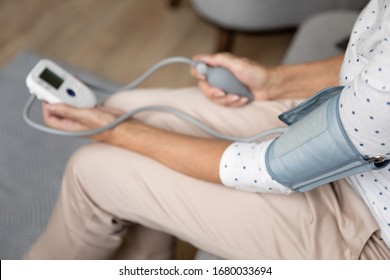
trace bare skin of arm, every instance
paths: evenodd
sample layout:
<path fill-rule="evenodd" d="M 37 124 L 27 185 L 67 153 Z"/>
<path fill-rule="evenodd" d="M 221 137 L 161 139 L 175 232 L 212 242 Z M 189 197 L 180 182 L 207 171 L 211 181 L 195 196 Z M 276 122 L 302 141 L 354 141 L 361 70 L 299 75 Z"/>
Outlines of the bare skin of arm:
<path fill-rule="evenodd" d="M 276 78 L 272 79 L 276 82 L 270 89 L 270 99 L 289 98 L 308 98 L 314 93 L 324 88 L 332 86 L 337 86 L 339 83 L 339 73 L 344 56 L 344 54 L 320 61 L 301 64 L 280 66 L 272 69 Z"/>
<path fill-rule="evenodd" d="M 90 139 L 128 149 L 153 159 L 173 169 L 186 175 L 211 182 L 220 183 L 219 174 L 219 161 L 224 151 L 231 143 L 227 141 L 194 137 L 188 136 L 166 131 L 147 125 L 135 120 L 129 120 L 120 124 L 112 129 L 96 135 L 89 137 Z M 44 120 L 47 125 L 51 127 L 67 131 L 81 131 L 100 127 L 109 123 L 123 113 L 123 112 L 107 107 L 101 107 L 90 109 L 77 109 L 64 104 L 50 104 L 44 103 L 42 107 L 43 111 Z"/>
<path fill-rule="evenodd" d="M 220 184 L 219 171 L 219 162 L 224 151 L 231 143 L 223 140 L 192 137 L 162 130 L 134 120 L 128 120 L 110 130 L 90 137 L 91 139 L 124 148 L 142 154 L 186 175 L 203 180 Z M 228 54 L 222 54 L 211 56 L 199 56 L 195 59 L 201 59 L 210 64 L 228 67 L 237 77 L 249 87 L 254 94 L 257 101 L 271 99 L 294 98 L 304 98 L 325 87 L 338 84 L 338 74 L 342 60 L 342 56 L 322 61 L 286 66 L 267 68 L 245 59 L 234 57 Z M 109 123 L 123 113 L 116 109 L 103 106 L 90 109 L 78 109 L 62 104 L 44 104 L 42 108 L 45 123 L 51 127 L 67 131 L 78 131 L 97 128 Z M 203 92 L 213 101 L 220 104 L 233 107 L 244 106 L 247 100 L 228 94 L 221 93 L 219 89 L 209 87 L 203 77 L 199 77 L 199 85 Z"/>

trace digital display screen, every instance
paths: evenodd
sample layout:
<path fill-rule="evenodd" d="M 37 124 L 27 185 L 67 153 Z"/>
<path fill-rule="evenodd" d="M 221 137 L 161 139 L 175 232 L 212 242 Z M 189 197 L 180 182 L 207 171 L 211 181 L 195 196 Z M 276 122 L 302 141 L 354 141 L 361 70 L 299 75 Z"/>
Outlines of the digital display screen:
<path fill-rule="evenodd" d="M 62 79 L 50 70 L 47 68 L 45 68 L 39 77 L 46 82 L 52 86 L 56 89 L 60 89 L 59 88 L 64 81 L 63 79 Z"/>

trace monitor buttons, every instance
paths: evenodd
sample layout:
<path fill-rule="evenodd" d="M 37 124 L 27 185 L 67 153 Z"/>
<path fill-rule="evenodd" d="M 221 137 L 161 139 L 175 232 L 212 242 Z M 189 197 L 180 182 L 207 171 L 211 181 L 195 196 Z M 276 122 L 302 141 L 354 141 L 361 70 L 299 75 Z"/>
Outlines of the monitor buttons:
<path fill-rule="evenodd" d="M 69 88 L 67 88 L 66 91 L 68 95 L 68 96 L 73 97 L 77 96 L 76 95 L 76 92 L 73 90 Z"/>

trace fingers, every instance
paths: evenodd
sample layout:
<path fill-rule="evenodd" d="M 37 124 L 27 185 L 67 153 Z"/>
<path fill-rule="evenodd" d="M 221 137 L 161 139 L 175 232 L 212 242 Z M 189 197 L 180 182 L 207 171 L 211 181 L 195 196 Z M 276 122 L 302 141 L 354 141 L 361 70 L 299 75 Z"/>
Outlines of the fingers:
<path fill-rule="evenodd" d="M 42 108 L 44 121 L 48 126 L 59 130 L 76 132 L 77 131 L 85 131 L 106 126 L 108 124 L 113 122 L 118 116 L 124 113 L 120 110 L 103 106 L 87 109 L 74 108 L 74 107 L 63 104 L 51 104 L 43 103 Z M 109 129 L 100 133 L 91 135 L 87 137 L 98 141 L 109 142 L 114 138 L 112 137 L 114 129 Z"/>
<path fill-rule="evenodd" d="M 43 109 L 50 115 L 58 117 L 56 118 L 73 119 L 78 119 L 83 117 L 83 114 L 85 114 L 84 109 L 77 109 L 68 105 L 62 103 L 56 104 L 49 104 L 45 103 L 47 104 L 43 104 Z"/>
<path fill-rule="evenodd" d="M 231 93 L 226 93 L 221 90 L 221 89 L 213 87 L 210 87 L 207 82 L 203 81 L 201 81 L 197 84 L 199 84 L 199 88 L 204 92 L 206 96 L 214 102 L 220 105 L 230 107 L 240 107 L 248 103 L 248 98 L 244 97 L 240 97 L 239 95 Z"/>
<path fill-rule="evenodd" d="M 236 61 L 240 59 L 238 58 L 233 55 L 229 53 L 218 53 L 213 55 L 205 54 L 198 54 L 192 58 L 196 61 L 202 61 L 209 65 L 216 66 L 221 66 L 228 67 L 236 63 Z"/>
<path fill-rule="evenodd" d="M 195 68 L 191 67 L 191 75 L 199 79 L 198 85 L 202 92 L 210 99 L 216 103 L 225 106 L 233 107 L 237 107 L 242 106 L 248 102 L 248 99 L 244 97 L 241 97 L 235 94 L 227 94 L 218 88 L 212 87 L 208 84 L 205 77 L 197 72 Z M 227 53 L 219 53 L 212 55 L 204 54 L 200 54 L 193 57 L 194 61 L 202 61 L 209 65 L 214 66 L 220 66 L 232 69 L 237 68 L 237 64 L 242 60 L 236 57 L 231 54 Z"/>
<path fill-rule="evenodd" d="M 229 53 L 219 53 L 217 54 L 210 55 L 206 54 L 199 54 L 193 57 L 194 62 L 195 61 L 201 61 L 211 66 L 222 66 L 227 68 L 231 68 L 236 66 L 235 65 L 239 59 Z M 192 66 L 191 71 L 191 75 L 197 78 L 202 79 L 204 80 L 204 76 L 198 73 Z"/>
<path fill-rule="evenodd" d="M 63 113 L 62 115 L 63 110 L 56 110 L 58 105 L 54 105 L 54 106 L 43 102 L 42 106 L 43 118 L 45 123 L 50 127 L 62 130 L 69 131 L 77 131 L 86 129 L 86 127 L 80 123 L 72 119 L 66 118 Z"/>
<path fill-rule="evenodd" d="M 191 76 L 200 80 L 206 80 L 206 77 L 198 72 L 194 67 L 191 67 L 190 72 Z"/>
<path fill-rule="evenodd" d="M 200 81 L 199 80 L 198 85 L 200 89 L 208 98 L 212 99 L 219 98 L 225 96 L 225 92 L 224 92 L 220 89 L 215 87 L 211 87 L 207 82 L 208 81 Z"/>
<path fill-rule="evenodd" d="M 120 110 L 103 106 L 101 106 L 96 108 L 86 109 L 75 108 L 64 104 L 43 104 L 43 114 L 45 123 L 49 126 L 64 130 L 68 130 L 75 131 L 79 130 L 92 129 L 104 126 L 113 121 L 119 116 L 124 113 Z"/>

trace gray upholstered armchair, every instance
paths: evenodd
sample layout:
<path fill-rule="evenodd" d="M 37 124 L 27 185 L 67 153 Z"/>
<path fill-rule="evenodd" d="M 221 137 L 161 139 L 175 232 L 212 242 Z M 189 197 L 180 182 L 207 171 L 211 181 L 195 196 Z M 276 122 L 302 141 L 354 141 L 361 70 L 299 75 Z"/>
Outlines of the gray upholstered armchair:
<path fill-rule="evenodd" d="M 295 28 L 304 20 L 311 15 L 328 10 L 342 10 L 346 9 L 351 10 L 360 10 L 369 0 L 191 0 L 191 3 L 196 13 L 202 18 L 217 27 L 220 31 L 217 46 L 217 51 L 230 51 L 233 45 L 234 35 L 237 32 L 271 32 Z"/>

